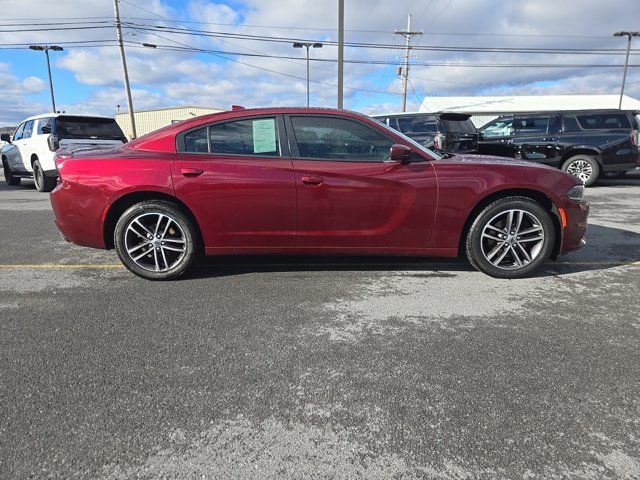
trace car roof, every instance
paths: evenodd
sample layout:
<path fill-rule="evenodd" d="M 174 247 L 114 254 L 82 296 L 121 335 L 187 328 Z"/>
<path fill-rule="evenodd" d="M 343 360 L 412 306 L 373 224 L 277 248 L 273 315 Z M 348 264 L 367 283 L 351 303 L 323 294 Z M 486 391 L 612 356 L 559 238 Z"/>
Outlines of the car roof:
<path fill-rule="evenodd" d="M 115 119 L 112 117 L 100 115 L 77 114 L 67 113 L 45 113 L 43 114 L 35 115 L 27 118 L 20 122 L 19 124 L 23 123 L 27 121 L 53 117 L 55 118 L 63 116 L 66 117 L 75 117 L 92 118 L 96 118 Z"/>
<path fill-rule="evenodd" d="M 632 110 L 606 109 L 584 109 L 582 110 L 555 110 L 533 111 L 521 112 L 503 113 L 496 118 L 515 116 L 531 116 L 540 115 L 563 114 L 579 114 L 583 115 L 598 114 L 608 114 L 612 113 L 623 114 L 629 113 L 633 115 L 637 113 Z"/>
<path fill-rule="evenodd" d="M 238 119 L 249 117 L 265 115 L 278 115 L 282 114 L 293 115 L 303 115 L 307 114 L 316 115 L 336 115 L 373 121 L 370 117 L 361 113 L 347 110 L 317 107 L 267 107 L 265 108 L 255 108 L 247 109 L 241 108 L 220 112 L 213 113 L 187 119 L 170 125 L 137 138 L 129 142 L 126 146 L 127 149 L 145 149 L 168 148 L 167 138 L 189 129 L 203 126 L 210 122 Z"/>

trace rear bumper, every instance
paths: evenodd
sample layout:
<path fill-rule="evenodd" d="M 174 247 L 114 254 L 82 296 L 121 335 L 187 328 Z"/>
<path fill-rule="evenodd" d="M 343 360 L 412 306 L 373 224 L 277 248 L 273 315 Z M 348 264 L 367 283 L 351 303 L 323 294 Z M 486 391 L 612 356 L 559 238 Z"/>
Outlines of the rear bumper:
<path fill-rule="evenodd" d="M 584 201 L 577 202 L 569 201 L 560 207 L 565 212 L 566 224 L 562 229 L 562 241 L 559 254 L 564 254 L 578 249 L 585 245 L 584 236 L 586 232 L 589 210 L 589 204 Z"/>
<path fill-rule="evenodd" d="M 96 248 L 105 249 L 103 222 L 102 217 L 108 203 L 105 197 L 99 194 L 97 190 L 80 184 L 63 181 L 50 193 L 50 199 L 55 218 L 55 223 L 64 239 L 78 245 Z"/>

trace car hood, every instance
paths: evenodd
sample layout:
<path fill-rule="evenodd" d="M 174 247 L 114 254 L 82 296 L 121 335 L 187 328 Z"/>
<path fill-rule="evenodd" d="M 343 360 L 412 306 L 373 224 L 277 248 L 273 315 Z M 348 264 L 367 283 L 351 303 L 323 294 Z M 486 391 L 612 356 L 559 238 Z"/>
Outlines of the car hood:
<path fill-rule="evenodd" d="M 538 168 L 553 170 L 558 170 L 550 166 L 530 161 L 511 158 L 485 155 L 469 154 L 455 154 L 448 158 L 442 158 L 436 161 L 437 163 L 444 164 L 459 164 L 483 166 L 489 166 L 493 165 Z"/>

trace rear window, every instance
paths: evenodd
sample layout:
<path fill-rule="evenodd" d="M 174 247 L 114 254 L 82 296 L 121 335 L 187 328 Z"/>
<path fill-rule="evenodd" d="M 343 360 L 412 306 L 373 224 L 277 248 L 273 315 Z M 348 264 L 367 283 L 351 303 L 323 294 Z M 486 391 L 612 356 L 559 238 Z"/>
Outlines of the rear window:
<path fill-rule="evenodd" d="M 605 113 L 601 114 L 592 114 L 576 115 L 576 118 L 581 127 L 588 130 L 593 129 L 630 129 L 631 127 L 629 120 L 625 114 L 617 113 Z"/>
<path fill-rule="evenodd" d="M 397 119 L 399 130 L 403 133 L 435 133 L 437 130 L 437 125 L 433 116 L 417 116 L 415 117 L 398 117 Z"/>
<path fill-rule="evenodd" d="M 441 118 L 440 120 L 443 128 L 444 132 L 471 133 L 476 133 L 476 128 L 471 120 L 446 120 Z"/>
<path fill-rule="evenodd" d="M 92 139 L 115 140 L 125 140 L 124 134 L 114 119 L 94 117 L 69 117 L 61 116 L 56 119 L 55 126 L 55 133 L 60 138 L 73 138 Z"/>

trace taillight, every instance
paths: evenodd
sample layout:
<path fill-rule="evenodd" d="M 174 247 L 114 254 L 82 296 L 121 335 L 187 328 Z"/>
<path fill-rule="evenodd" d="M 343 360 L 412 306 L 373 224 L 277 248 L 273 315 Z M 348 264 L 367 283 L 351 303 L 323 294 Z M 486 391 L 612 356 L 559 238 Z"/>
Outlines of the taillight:
<path fill-rule="evenodd" d="M 633 145 L 638 146 L 639 140 L 639 131 L 637 130 L 632 130 L 630 134 L 630 140 Z"/>
<path fill-rule="evenodd" d="M 442 150 L 445 148 L 446 136 L 442 133 L 437 133 L 435 137 L 434 138 L 434 146 L 435 150 Z"/>
<path fill-rule="evenodd" d="M 57 136 L 53 135 L 50 135 L 47 140 L 49 148 L 51 151 L 55 151 L 59 149 L 60 148 L 60 144 Z"/>

